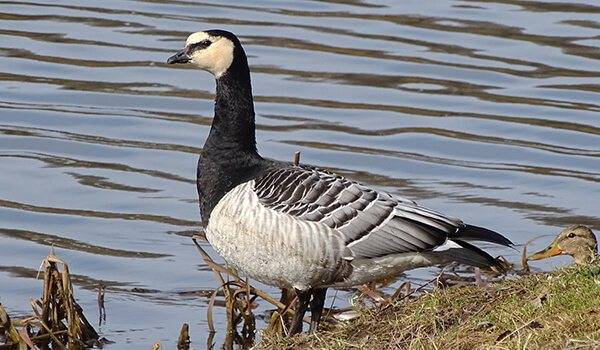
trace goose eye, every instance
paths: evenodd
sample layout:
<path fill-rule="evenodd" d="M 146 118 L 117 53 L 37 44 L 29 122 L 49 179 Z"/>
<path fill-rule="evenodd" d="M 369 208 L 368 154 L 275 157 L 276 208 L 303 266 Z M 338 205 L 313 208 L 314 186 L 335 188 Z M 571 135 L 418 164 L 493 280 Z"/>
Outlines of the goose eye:
<path fill-rule="evenodd" d="M 568 238 L 574 238 L 575 237 L 575 233 L 572 232 L 568 234 Z"/>
<path fill-rule="evenodd" d="M 212 43 L 210 40 L 206 39 L 204 40 L 190 45 L 189 48 L 190 51 L 201 49 L 203 49 L 211 45 Z"/>

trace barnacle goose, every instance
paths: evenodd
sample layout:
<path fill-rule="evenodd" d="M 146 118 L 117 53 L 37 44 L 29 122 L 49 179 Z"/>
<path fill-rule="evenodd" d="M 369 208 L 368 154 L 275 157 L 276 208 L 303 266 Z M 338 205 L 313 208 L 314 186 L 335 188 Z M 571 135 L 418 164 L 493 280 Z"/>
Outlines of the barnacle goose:
<path fill-rule="evenodd" d="M 221 30 L 208 30 L 191 34 L 187 39 L 185 48 L 166 60 L 169 64 L 190 63 L 213 74 L 216 79 L 216 92 L 213 123 L 199 158 L 197 173 L 197 186 L 200 210 L 208 241 L 233 269 L 264 283 L 282 288 L 294 288 L 298 297 L 297 310 L 290 329 L 291 334 L 302 332 L 302 319 L 309 306 L 311 311 L 310 332 L 315 331 L 319 323 L 327 288 L 354 286 L 396 275 L 409 269 L 447 263 L 454 261 L 480 267 L 497 267 L 497 262 L 490 255 L 466 241 L 478 240 L 507 245 L 513 244 L 500 234 L 484 228 L 470 225 L 423 207 L 412 201 L 372 189 L 359 183 L 320 169 L 262 158 L 257 151 L 255 139 L 255 116 L 249 67 L 242 44 L 234 34 Z"/>

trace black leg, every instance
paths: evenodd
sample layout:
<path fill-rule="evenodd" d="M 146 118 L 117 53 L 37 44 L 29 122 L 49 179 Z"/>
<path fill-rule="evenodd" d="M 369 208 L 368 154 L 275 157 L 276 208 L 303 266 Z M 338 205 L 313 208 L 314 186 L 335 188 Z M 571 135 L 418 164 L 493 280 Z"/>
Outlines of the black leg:
<path fill-rule="evenodd" d="M 290 289 L 286 288 L 287 289 L 281 289 L 281 295 L 280 302 L 286 306 L 286 309 L 291 307 L 290 303 L 294 301 L 295 295 L 294 289 Z M 282 319 L 286 329 L 289 329 L 291 321 L 292 318 L 290 314 L 286 312 L 285 314 L 281 315 Z"/>
<path fill-rule="evenodd" d="M 302 332 L 302 324 L 304 316 L 308 308 L 309 303 L 312 292 L 312 290 L 303 291 L 296 289 L 296 293 L 298 298 L 298 302 L 293 319 L 292 318 L 292 323 L 290 327 L 290 336 L 297 334 Z"/>
<path fill-rule="evenodd" d="M 327 289 L 323 288 L 324 289 L 315 289 L 313 292 L 313 297 L 310 305 L 311 311 L 311 320 L 309 332 L 311 334 L 317 331 L 320 321 L 325 301 Z"/>
<path fill-rule="evenodd" d="M 285 305 L 286 305 L 293 300 L 294 296 L 294 290 L 292 289 L 284 288 L 286 289 L 281 289 L 281 293 L 280 302 Z"/>

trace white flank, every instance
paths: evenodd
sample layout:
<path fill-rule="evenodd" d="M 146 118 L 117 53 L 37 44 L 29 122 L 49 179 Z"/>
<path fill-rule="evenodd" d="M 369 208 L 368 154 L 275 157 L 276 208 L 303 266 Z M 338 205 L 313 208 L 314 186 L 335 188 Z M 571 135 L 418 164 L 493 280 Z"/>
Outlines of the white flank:
<path fill-rule="evenodd" d="M 447 239 L 445 243 L 435 248 L 433 251 L 443 251 L 454 248 L 462 248 L 462 246 L 451 240 Z"/>

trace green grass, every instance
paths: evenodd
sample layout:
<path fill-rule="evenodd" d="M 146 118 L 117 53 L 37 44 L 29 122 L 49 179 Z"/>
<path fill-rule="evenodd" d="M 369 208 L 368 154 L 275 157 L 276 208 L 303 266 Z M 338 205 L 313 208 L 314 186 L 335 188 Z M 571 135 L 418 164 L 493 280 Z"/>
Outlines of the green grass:
<path fill-rule="evenodd" d="M 491 284 L 487 287 L 460 286 L 437 290 L 410 301 L 402 302 L 383 310 L 375 309 L 360 310 L 360 316 L 352 321 L 339 323 L 313 336 L 303 335 L 289 339 L 265 336 L 258 349 L 304 349 L 308 348 L 329 349 L 527 349 L 600 349 L 600 265 L 567 267 L 552 273 L 527 275 Z"/>

